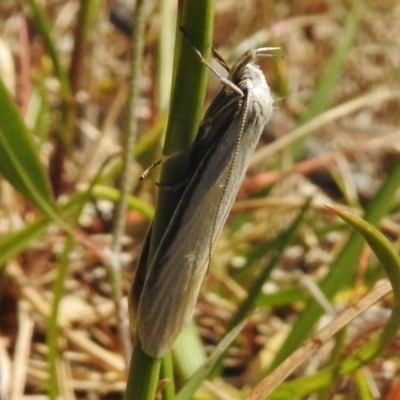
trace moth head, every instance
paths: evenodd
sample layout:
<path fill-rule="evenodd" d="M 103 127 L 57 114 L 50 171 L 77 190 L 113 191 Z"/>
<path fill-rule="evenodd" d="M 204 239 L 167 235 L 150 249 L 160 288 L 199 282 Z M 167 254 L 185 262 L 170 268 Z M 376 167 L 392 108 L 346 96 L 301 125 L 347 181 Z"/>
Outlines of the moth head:
<path fill-rule="evenodd" d="M 248 80 L 254 83 L 254 86 L 266 84 L 265 78 L 262 72 L 259 68 L 255 63 L 258 58 L 265 57 L 275 57 L 276 55 L 270 52 L 281 48 L 276 47 L 264 47 L 262 48 L 252 49 L 243 54 L 233 66 L 230 71 L 229 78 L 232 82 L 236 84 L 242 88 L 244 80 Z"/>

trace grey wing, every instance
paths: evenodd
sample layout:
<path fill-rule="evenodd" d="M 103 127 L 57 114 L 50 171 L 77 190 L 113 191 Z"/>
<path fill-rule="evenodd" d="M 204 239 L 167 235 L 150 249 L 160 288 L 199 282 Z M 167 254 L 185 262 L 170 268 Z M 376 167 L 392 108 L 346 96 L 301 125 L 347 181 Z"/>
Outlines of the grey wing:
<path fill-rule="evenodd" d="M 270 115 L 270 110 L 267 114 L 257 103 L 251 102 L 246 117 L 246 131 L 238 145 L 237 141 L 239 126 L 242 122 L 240 118 L 232 123 L 214 152 L 202 162 L 187 187 L 155 255 L 140 299 L 138 325 L 140 337 L 144 351 L 152 356 L 160 357 L 170 348 L 184 325 L 190 321 L 205 272 L 209 255 L 226 220 L 262 131 Z M 235 163 L 230 162 L 235 151 Z"/>

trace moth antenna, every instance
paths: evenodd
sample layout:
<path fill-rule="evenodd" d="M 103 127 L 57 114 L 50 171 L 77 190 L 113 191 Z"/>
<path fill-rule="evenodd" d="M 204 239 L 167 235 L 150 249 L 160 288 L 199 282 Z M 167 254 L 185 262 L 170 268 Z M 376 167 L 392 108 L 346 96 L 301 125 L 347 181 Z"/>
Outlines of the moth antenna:
<path fill-rule="evenodd" d="M 279 97 L 275 99 L 274 98 L 274 102 L 279 102 L 287 99 L 289 97 L 286 95 L 284 96 Z"/>
<path fill-rule="evenodd" d="M 222 76 L 204 57 L 191 40 L 188 35 L 184 28 L 181 25 L 180 29 L 183 35 L 192 48 L 199 58 L 202 63 L 206 66 L 217 76 L 221 83 L 223 85 L 228 87 L 238 94 L 242 98 L 244 95 L 242 90 L 227 78 Z M 228 67 L 229 68 L 221 56 L 218 55 L 216 59 L 224 68 Z M 218 54 L 215 52 L 213 51 L 213 54 Z"/>
<path fill-rule="evenodd" d="M 262 47 L 260 48 L 256 48 L 254 51 L 255 58 L 262 58 L 266 57 L 271 58 L 279 58 L 283 59 L 286 57 L 285 56 L 278 54 L 271 54 L 270 51 L 281 50 L 281 48 L 279 47 Z"/>
<path fill-rule="evenodd" d="M 260 48 L 256 48 L 255 50 L 257 54 L 262 56 L 264 53 L 267 56 L 271 56 L 270 51 L 279 50 L 281 50 L 281 47 L 258 47 Z"/>

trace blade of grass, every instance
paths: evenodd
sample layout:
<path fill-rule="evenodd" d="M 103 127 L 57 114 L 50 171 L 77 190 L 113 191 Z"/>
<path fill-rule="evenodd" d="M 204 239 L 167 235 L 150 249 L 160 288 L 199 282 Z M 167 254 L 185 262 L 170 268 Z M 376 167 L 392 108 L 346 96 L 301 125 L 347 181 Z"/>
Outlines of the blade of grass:
<path fill-rule="evenodd" d="M 257 299 L 256 307 L 266 307 L 270 308 L 279 307 L 284 307 L 294 303 L 295 302 L 304 302 L 307 298 L 303 290 L 298 288 L 292 288 L 288 289 L 284 289 L 277 292 L 269 294 L 261 293 Z"/>
<path fill-rule="evenodd" d="M 152 206 L 139 199 L 138 197 L 130 195 L 126 200 L 128 208 L 137 211 L 147 219 L 151 220 L 154 215 L 154 210 Z M 106 199 L 116 203 L 120 197 L 120 191 L 114 188 L 102 185 L 96 185 L 93 187 L 92 194 L 96 198 Z"/>
<path fill-rule="evenodd" d="M 174 370 L 175 374 L 178 378 L 178 383 L 182 381 L 186 382 L 198 369 L 206 361 L 206 354 L 196 325 L 193 322 L 183 329 L 173 346 L 172 351 L 174 363 Z M 190 353 L 190 357 L 186 356 Z"/>
<path fill-rule="evenodd" d="M 218 345 L 211 356 L 207 360 L 197 371 L 190 379 L 180 391 L 176 397 L 176 400 L 188 400 L 193 399 L 193 396 L 197 390 L 211 373 L 215 367 L 222 358 L 226 352 L 229 347 L 233 342 L 239 334 L 245 325 L 245 321 L 243 321 L 230 330 L 230 331 Z"/>
<path fill-rule="evenodd" d="M 69 85 L 70 83 L 72 93 L 77 93 L 81 88 L 81 84 L 82 80 L 85 75 L 84 67 L 87 56 L 88 41 L 90 34 L 94 32 L 91 25 L 94 20 L 99 7 L 99 0 L 82 0 L 80 3 L 74 35 L 74 44 L 69 71 Z"/>
<path fill-rule="evenodd" d="M 371 393 L 371 386 L 366 375 L 366 371 L 364 370 L 359 370 L 355 372 L 355 381 L 357 385 L 357 397 L 361 400 L 375 400 L 377 397 Z"/>
<path fill-rule="evenodd" d="M 35 145 L 27 129 L 19 112 L 11 98 L 2 80 L 0 78 L 0 101 L 1 105 L 0 112 L 0 171 L 5 178 L 22 194 L 41 210 L 46 213 L 50 209 L 54 210 L 54 204 L 48 180 L 38 154 L 38 150 Z"/>
<path fill-rule="evenodd" d="M 58 79 L 60 83 L 61 93 L 65 99 L 69 98 L 71 94 L 71 90 L 67 72 L 64 68 L 60 60 L 59 53 L 56 46 L 53 41 L 51 34 L 50 21 L 46 14 L 42 8 L 36 0 L 26 0 L 32 10 L 35 26 L 39 31 L 52 62 L 54 68 L 55 74 Z"/>
<path fill-rule="evenodd" d="M 342 74 L 344 65 L 347 59 L 349 50 L 351 49 L 355 38 L 361 17 L 363 8 L 358 2 L 354 2 L 354 5 L 349 12 L 344 28 L 341 34 L 336 47 L 331 57 L 325 65 L 325 68 L 319 80 L 312 99 L 309 104 L 306 111 L 301 117 L 297 125 L 303 125 L 319 115 L 324 111 L 331 101 L 333 92 L 340 76 Z"/>
<path fill-rule="evenodd" d="M 299 127 L 303 125 L 319 115 L 324 111 L 331 101 L 336 84 L 343 70 L 343 68 L 356 35 L 363 8 L 358 2 L 354 2 L 354 4 L 348 15 L 344 28 L 337 45 L 332 55 L 327 63 L 323 73 L 317 85 L 312 99 L 307 107 L 307 111 L 303 114 L 298 122 Z M 304 145 L 304 140 L 298 140 L 292 147 L 295 156 L 302 152 Z"/>
<path fill-rule="evenodd" d="M 18 110 L 12 100 L 2 80 L 0 78 L 0 101 L 1 105 L 0 112 L 0 173 L 9 181 L 11 185 L 23 195 L 35 206 L 41 211 L 48 216 L 57 224 L 67 230 L 71 229 L 61 217 L 52 196 L 48 179 L 40 159 L 38 150 Z"/>
<path fill-rule="evenodd" d="M 60 392 L 58 378 L 58 374 L 59 368 L 57 368 L 58 362 L 59 337 L 58 314 L 60 302 L 64 291 L 64 286 L 69 264 L 69 256 L 73 250 L 74 238 L 68 233 L 64 243 L 64 249 L 57 266 L 57 271 L 56 278 L 53 285 L 53 293 L 50 316 L 47 322 L 46 337 L 46 341 L 48 348 L 47 358 L 48 366 L 48 395 L 51 400 L 55 400 L 59 398 Z"/>
<path fill-rule="evenodd" d="M 128 317 L 126 310 L 122 301 L 123 295 L 121 269 L 121 256 L 122 240 L 124 235 L 126 222 L 127 201 L 132 188 L 133 178 L 131 172 L 131 166 L 133 159 L 133 149 L 136 141 L 138 129 L 138 116 L 137 112 L 141 90 L 141 83 L 143 72 L 143 57 L 145 42 L 145 29 L 149 8 L 148 2 L 144 0 L 137 1 L 132 14 L 132 23 L 133 29 L 130 52 L 131 62 L 131 75 L 129 84 L 128 113 L 125 130 L 125 134 L 122 140 L 122 169 L 119 184 L 120 196 L 115 208 L 114 213 L 112 232 L 111 257 L 109 261 L 106 265 L 112 290 L 112 295 L 117 314 L 117 323 L 118 334 L 127 367 L 129 364 L 129 356 L 132 351 L 132 347 Z"/>
<path fill-rule="evenodd" d="M 5 262 L 29 246 L 31 242 L 40 238 L 52 224 L 52 220 L 49 216 L 45 215 L 39 217 L 20 230 L 9 234 L 0 238 L 0 268 L 3 267 Z M 58 211 L 62 218 L 66 220 L 70 217 L 71 213 L 74 213 L 79 206 L 86 200 L 86 193 L 80 192 L 71 197 L 67 203 L 59 207 Z"/>
<path fill-rule="evenodd" d="M 158 81 L 158 110 L 162 112 L 168 109 L 170 100 L 173 69 L 173 51 L 175 38 L 176 14 L 176 2 L 173 0 L 162 0 L 160 3 L 160 17 L 163 22 L 160 27 L 158 50 L 158 75 L 157 73 Z"/>

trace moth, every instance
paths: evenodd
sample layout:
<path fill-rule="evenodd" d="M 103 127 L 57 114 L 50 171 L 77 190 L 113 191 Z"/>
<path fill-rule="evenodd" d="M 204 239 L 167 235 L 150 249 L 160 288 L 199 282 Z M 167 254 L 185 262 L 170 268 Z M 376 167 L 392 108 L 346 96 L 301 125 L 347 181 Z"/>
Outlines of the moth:
<path fill-rule="evenodd" d="M 139 276 L 133 284 L 130 297 L 134 297 L 137 292 L 138 279 L 143 287 L 136 301 L 138 303 L 136 313 L 137 330 L 144 352 L 152 357 L 161 357 L 170 349 L 181 330 L 191 319 L 201 285 L 207 271 L 210 257 L 218 237 L 225 223 L 261 134 L 273 111 L 273 99 L 264 75 L 255 62 L 258 57 L 271 56 L 270 50 L 277 49 L 265 47 L 247 51 L 232 67 L 227 78 L 220 78 L 223 85 L 206 112 L 199 128 L 198 134 L 190 150 L 190 169 L 185 189 L 151 262 L 146 277 Z M 147 248 L 145 244 L 142 257 L 147 257 Z"/>

